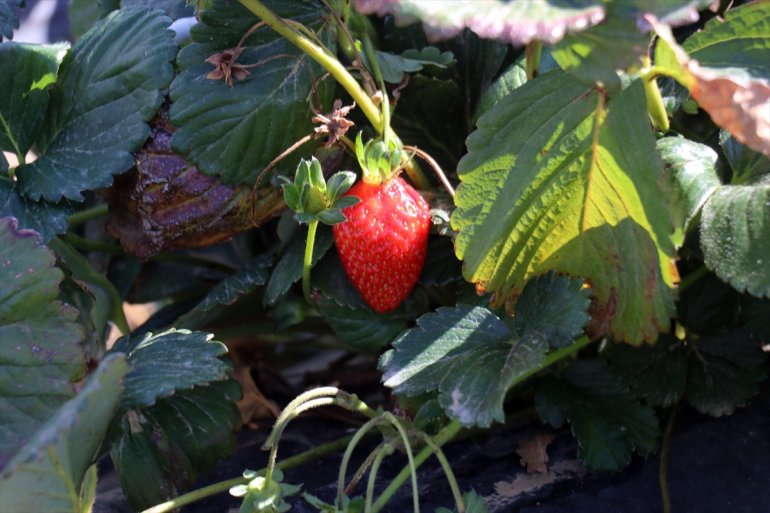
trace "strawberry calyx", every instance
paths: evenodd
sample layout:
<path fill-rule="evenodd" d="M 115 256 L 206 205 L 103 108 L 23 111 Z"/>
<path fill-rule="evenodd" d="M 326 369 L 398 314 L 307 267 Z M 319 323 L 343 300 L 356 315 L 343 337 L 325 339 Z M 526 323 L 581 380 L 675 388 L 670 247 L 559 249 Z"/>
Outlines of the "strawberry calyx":
<path fill-rule="evenodd" d="M 362 140 L 361 132 L 359 132 L 355 144 L 355 151 L 357 159 L 362 170 L 362 178 L 364 182 L 371 184 L 380 184 L 388 181 L 400 170 L 403 157 L 403 151 L 400 146 L 395 141 L 391 140 L 387 142 L 379 139 L 373 139 L 364 144 Z"/>
<path fill-rule="evenodd" d="M 295 174 L 294 183 L 284 178 L 285 182 L 282 186 L 285 201 L 288 207 L 295 212 L 295 218 L 298 222 L 309 224 L 314 221 L 318 221 L 330 225 L 342 222 L 347 220 L 341 209 L 354 205 L 360 200 L 356 196 L 345 195 L 355 181 L 356 177 L 355 173 L 348 171 L 341 171 L 334 174 L 326 183 L 320 162 L 313 156 L 310 160 L 301 159 Z"/>

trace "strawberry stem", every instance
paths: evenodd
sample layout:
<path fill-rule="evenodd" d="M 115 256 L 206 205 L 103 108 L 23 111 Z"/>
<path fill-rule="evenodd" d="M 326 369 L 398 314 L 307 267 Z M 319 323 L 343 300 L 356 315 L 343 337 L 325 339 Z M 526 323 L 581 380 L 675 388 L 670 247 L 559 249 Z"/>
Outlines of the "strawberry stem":
<path fill-rule="evenodd" d="M 303 279 L 302 284 L 304 297 L 307 302 L 312 305 L 314 302 L 311 295 L 310 282 L 310 273 L 312 265 L 312 259 L 316 234 L 318 224 L 318 220 L 313 220 L 308 223 L 308 231 L 303 266 Z"/>
<path fill-rule="evenodd" d="M 386 146 L 387 146 L 390 139 L 389 135 L 391 134 L 390 125 L 390 108 L 388 94 L 383 78 L 370 37 L 365 34 L 362 38 L 363 49 L 382 96 L 381 110 L 383 123 L 383 140 Z"/>

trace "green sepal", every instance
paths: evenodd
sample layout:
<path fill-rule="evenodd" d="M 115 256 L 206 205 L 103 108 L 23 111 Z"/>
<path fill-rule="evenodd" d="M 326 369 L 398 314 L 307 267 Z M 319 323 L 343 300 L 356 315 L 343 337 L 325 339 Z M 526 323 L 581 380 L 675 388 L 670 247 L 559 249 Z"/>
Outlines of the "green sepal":
<path fill-rule="evenodd" d="M 302 160 L 296 170 L 294 182 L 285 181 L 282 186 L 286 203 L 289 208 L 295 212 L 295 220 L 300 223 L 308 223 L 316 221 L 331 225 L 343 222 L 347 219 L 340 210 L 359 202 L 358 198 L 343 195 L 348 191 L 355 181 L 356 175 L 349 171 L 341 171 L 334 174 L 327 185 L 320 162 L 313 156 L 310 160 Z"/>
<path fill-rule="evenodd" d="M 364 144 L 362 138 L 361 132 L 359 132 L 356 141 L 355 148 L 356 156 L 363 173 L 363 178 L 365 182 L 375 184 L 382 183 L 390 179 L 394 171 L 399 168 L 403 159 L 403 151 L 399 145 L 392 140 L 386 143 L 382 140 L 377 140 L 373 139 Z"/>

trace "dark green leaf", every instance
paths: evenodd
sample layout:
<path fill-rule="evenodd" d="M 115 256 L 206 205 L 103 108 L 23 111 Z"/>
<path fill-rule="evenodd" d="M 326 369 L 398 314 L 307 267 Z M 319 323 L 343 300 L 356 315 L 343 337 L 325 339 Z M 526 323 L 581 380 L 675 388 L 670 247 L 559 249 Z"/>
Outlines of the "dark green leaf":
<path fill-rule="evenodd" d="M 554 427 L 560 427 L 566 417 L 579 444 L 578 456 L 590 468 L 605 470 L 620 470 L 629 463 L 633 452 L 637 451 L 642 455 L 649 455 L 655 448 L 659 432 L 657 419 L 652 409 L 637 402 L 618 377 L 599 361 L 588 360 L 575 363 L 565 370 L 559 379 L 550 375 L 539 387 L 536 397 L 537 407 L 541 417 Z"/>
<path fill-rule="evenodd" d="M 721 280 L 712 273 L 707 273 L 680 291 L 680 296 L 678 300 L 678 322 L 687 329 L 688 333 L 700 335 L 709 335 L 721 333 L 737 324 L 740 316 L 740 301 L 742 296 L 733 287 Z"/>
<path fill-rule="evenodd" d="M 574 280 L 549 272 L 528 282 L 517 302 L 514 320 L 514 329 L 518 337 L 523 338 L 536 336 L 546 341 L 551 348 L 565 347 L 573 342 L 582 332 L 589 319 L 588 308 L 590 304 L 590 289 L 583 287 L 583 280 Z"/>
<path fill-rule="evenodd" d="M 715 336 L 703 337 L 689 337 L 685 343 L 669 336 L 661 338 L 655 346 L 636 349 L 622 346 L 613 346 L 606 352 L 611 366 L 635 392 L 653 406 L 671 406 L 683 397 L 698 411 L 714 416 L 728 415 L 758 393 L 759 383 L 766 378 L 767 372 L 764 367 L 765 356 L 754 338 L 744 329 L 733 329 L 732 331 Z"/>
<path fill-rule="evenodd" d="M 455 168 L 458 160 L 464 152 L 464 113 L 462 109 L 463 101 L 461 89 L 455 81 L 418 75 L 411 78 L 407 86 L 402 92 L 392 117 L 393 127 L 405 143 L 415 146 L 426 151 L 437 160 L 447 172 Z"/>
<path fill-rule="evenodd" d="M 78 311 L 59 301 L 59 285 L 63 278 L 62 272 L 56 267 L 54 255 L 41 244 L 38 234 L 32 231 L 17 229 L 15 218 L 0 219 L 0 334 L 0 441 L 0 468 L 4 467 L 19 448 L 23 446 L 42 424 L 46 422 L 63 403 L 75 395 L 74 384 L 85 375 L 85 363 L 80 343 L 85 333 L 76 323 Z"/>
<path fill-rule="evenodd" d="M 479 101 L 474 114 L 474 123 L 482 115 L 488 111 L 499 101 L 515 89 L 526 83 L 527 79 L 526 70 L 526 61 L 522 58 L 518 60 L 499 76 L 483 93 Z"/>
<path fill-rule="evenodd" d="M 426 47 L 421 50 L 409 50 L 400 55 L 396 55 L 386 52 L 376 51 L 375 55 L 385 82 L 397 84 L 403 80 L 405 73 L 412 73 L 422 70 L 424 66 L 433 66 L 441 68 L 447 67 L 453 60 L 453 56 L 451 52 L 441 52 L 437 47 Z"/>
<path fill-rule="evenodd" d="M 57 238 L 48 243 L 51 248 L 64 263 L 69 273 L 70 277 L 78 287 L 93 298 L 93 305 L 89 313 L 92 329 L 86 336 L 94 339 L 95 344 L 102 350 L 104 349 L 102 345 L 109 326 L 107 322 L 111 320 L 123 329 L 128 329 L 122 309 L 122 299 L 112 283 L 101 273 L 96 271 L 88 260 L 80 253 L 68 244 Z"/>
<path fill-rule="evenodd" d="M 485 3 L 483 16 L 479 16 L 479 7 L 472 2 L 458 2 L 451 0 L 424 2 L 416 0 L 356 0 L 358 10 L 365 14 L 393 14 L 404 23 L 417 20 L 422 21 L 427 33 L 434 38 L 445 38 L 453 36 L 467 28 L 488 39 L 500 39 L 513 44 L 521 45 L 537 39 L 551 44 L 561 39 L 565 32 L 579 30 L 599 22 L 604 16 L 603 3 L 595 0 L 573 0 L 565 2 L 545 2 L 537 0 L 520 0 L 513 2 L 496 0 Z"/>
<path fill-rule="evenodd" d="M 302 278 L 304 256 L 307 233 L 307 229 L 303 228 L 296 231 L 292 239 L 271 275 L 265 291 L 264 300 L 266 304 L 273 305 L 288 291 L 290 286 Z M 315 265 L 331 246 L 333 242 L 332 231 L 319 225 L 313 250 L 312 265 Z"/>
<path fill-rule="evenodd" d="M 18 155 L 25 156 L 34 143 L 42 126 L 49 100 L 49 86 L 55 83 L 59 66 L 69 47 L 67 44 L 47 45 L 32 45 L 7 42 L 0 44 L 0 149 Z"/>
<path fill-rule="evenodd" d="M 656 339 L 659 331 L 669 329 L 669 318 L 674 315 L 673 288 L 676 276 L 672 263 L 671 222 L 658 183 L 662 167 L 655 153 L 655 142 L 649 121 L 638 113 L 646 111 L 646 102 L 641 82 L 637 81 L 608 103 L 598 90 L 586 89 L 565 73 L 554 69 L 514 90 L 479 120 L 479 127 L 467 140 L 469 151 L 457 167 L 462 184 L 458 186 L 451 226 L 460 231 L 455 241 L 456 255 L 464 261 L 464 276 L 481 291 L 494 293 L 498 304 L 519 294 L 530 278 L 552 270 L 587 279 L 596 302 L 594 314 L 597 334 L 608 330 L 615 339 L 635 344 Z"/>
<path fill-rule="evenodd" d="M 327 225 L 332 225 L 337 224 L 343 222 L 347 220 L 346 216 L 338 209 L 328 209 L 324 210 L 317 214 L 317 217 L 319 221 Z"/>
<path fill-rule="evenodd" d="M 357 351 L 372 354 L 377 353 L 407 327 L 407 319 L 411 318 L 409 308 L 412 303 L 408 301 L 396 310 L 383 315 L 375 312 L 365 304 L 345 274 L 336 251 L 331 253 L 316 267 L 311 275 L 311 286 L 320 292 L 317 302 L 319 310 L 343 343 Z"/>
<path fill-rule="evenodd" d="M 356 179 L 355 173 L 348 171 L 340 171 L 331 176 L 328 182 L 328 195 L 330 200 L 339 208 L 344 208 L 335 202 L 352 187 Z"/>
<path fill-rule="evenodd" d="M 719 188 L 709 199 L 704 206 L 701 219 L 701 245 L 706 266 L 720 278 L 741 292 L 746 291 L 755 296 L 764 297 L 770 296 L 770 184 L 763 185 L 730 185 Z"/>
<path fill-rule="evenodd" d="M 745 297 L 745 302 L 742 308 L 746 323 L 744 327 L 764 343 L 770 343 L 770 300 L 766 299 L 758 299 L 750 297 Z"/>
<path fill-rule="evenodd" d="M 88 468 L 96 461 L 97 454 L 110 421 L 120 399 L 122 389 L 121 381 L 128 368 L 123 355 L 115 355 L 104 359 L 77 396 L 64 404 L 46 424 L 35 433 L 33 429 L 27 433 L 31 438 L 8 465 L 0 475 L 0 509 L 5 513 L 51 512 L 55 511 L 79 513 L 81 509 L 81 484 Z"/>
<path fill-rule="evenodd" d="M 240 416 L 233 402 L 240 397 L 240 387 L 232 380 L 181 391 L 151 407 L 130 411 L 121 421 L 121 437 L 113 444 L 111 455 L 123 488 L 132 507 L 138 511 L 175 497 L 203 471 L 210 471 L 218 460 L 231 454 L 235 441 L 234 430 L 240 423 Z"/>
<path fill-rule="evenodd" d="M 455 256 L 452 241 L 449 237 L 440 236 L 438 237 L 430 237 L 428 243 L 428 249 L 425 262 L 420 276 L 419 283 L 425 286 L 442 286 L 460 282 L 465 283 L 462 277 L 461 267 L 461 263 Z"/>
<path fill-rule="evenodd" d="M 128 8 L 114 12 L 98 23 L 77 42 L 61 64 L 58 83 L 51 91 L 51 99 L 44 129 L 36 142 L 42 156 L 33 163 L 19 167 L 17 171 L 21 191 L 28 197 L 56 202 L 63 197 L 79 201 L 84 199 L 80 192 L 110 185 L 113 175 L 126 171 L 135 163 L 131 152 L 143 144 L 149 134 L 147 122 L 154 116 L 163 99 L 161 89 L 167 86 L 174 72 L 170 62 L 177 51 L 172 42 L 173 33 L 167 29 L 170 20 L 159 12 L 141 8 Z"/>
<path fill-rule="evenodd" d="M 100 19 L 105 17 L 111 12 L 120 8 L 120 0 L 68 0 L 68 16 L 70 24 L 70 32 L 75 40 L 80 39 Z"/>
<path fill-rule="evenodd" d="M 212 340 L 214 336 L 206 333 L 174 329 L 157 334 L 133 335 L 119 339 L 110 351 L 112 353 L 126 353 L 131 369 L 124 381 L 125 391 L 121 403 L 122 409 L 151 406 L 161 399 L 171 396 L 180 391 L 211 382 L 227 379 L 230 366 L 219 358 L 228 351 L 222 343 Z"/>
<path fill-rule="evenodd" d="M 194 15 L 194 9 L 187 0 L 121 0 L 120 3 L 122 8 L 135 5 L 150 7 L 161 10 L 173 20 L 185 17 L 189 17 Z"/>
<path fill-rule="evenodd" d="M 71 206 L 64 200 L 56 204 L 52 204 L 45 201 L 34 201 L 20 195 L 16 184 L 0 176 L 0 217 L 16 217 L 20 228 L 26 228 L 39 232 L 44 242 L 51 240 L 55 235 L 64 233 L 68 226 L 68 217 L 72 212 Z"/>
<path fill-rule="evenodd" d="M 681 245 L 689 225 L 698 214 L 705 203 L 721 184 L 717 171 L 717 154 L 710 147 L 679 137 L 665 137 L 657 141 L 657 148 L 665 164 L 665 170 L 662 178 L 662 187 L 666 195 L 675 229 L 674 240 L 677 245 Z"/>
<path fill-rule="evenodd" d="M 170 112 L 171 120 L 178 129 L 174 135 L 173 146 L 206 174 L 220 175 L 226 183 L 244 182 L 253 183 L 264 167 L 293 143 L 312 131 L 311 112 L 307 101 L 313 90 L 312 81 L 322 76 L 323 72 L 315 62 L 267 26 L 258 29 L 245 40 L 245 49 L 238 59 L 238 63 L 250 66 L 250 75 L 241 80 L 235 79 L 231 87 L 222 80 L 213 80 L 206 77 L 214 68 L 205 61 L 213 55 L 236 46 L 243 35 L 260 20 L 239 3 L 218 0 L 201 13 L 201 22 L 191 30 L 193 42 L 180 52 L 178 61 L 181 71 L 171 84 L 170 95 L 173 102 Z M 313 2 L 276 0 L 264 3 L 284 19 L 290 19 L 318 32 L 324 20 L 322 4 Z M 300 157 L 308 153 L 310 146 L 306 144 L 300 152 L 296 152 L 279 164 L 278 169 L 294 169 Z M 311 97 L 312 103 L 321 108 L 329 107 L 331 90 L 322 83 L 319 88 L 320 98 Z M 322 31 L 320 38 L 333 47 L 328 31 Z"/>
<path fill-rule="evenodd" d="M 15 7 L 24 7 L 25 3 L 25 0 L 0 0 L 0 42 L 3 38 L 12 39 L 13 35 L 13 31 L 19 27 L 19 21 L 17 16 L 13 9 Z"/>
<path fill-rule="evenodd" d="M 476 425 L 488 428 L 493 421 L 504 422 L 503 404 L 507 391 L 516 383 L 529 376 L 543 360 L 548 346 L 545 341 L 537 338 L 515 339 L 503 322 L 486 308 L 459 305 L 452 308 L 442 308 L 418 318 L 417 327 L 403 333 L 393 343 L 394 349 L 384 354 L 380 361 L 384 384 L 398 394 L 410 396 L 438 389 L 438 400 L 449 416 L 467 426 Z"/>
<path fill-rule="evenodd" d="M 186 327 L 196 327 L 200 325 L 199 318 L 206 318 L 206 313 L 221 305 L 232 305 L 240 298 L 266 283 L 269 275 L 269 268 L 272 262 L 272 256 L 261 256 L 251 260 L 235 273 L 223 279 L 210 291 L 208 295 L 189 312 L 180 318 L 177 324 Z"/>
<path fill-rule="evenodd" d="M 687 400 L 698 411 L 714 416 L 730 415 L 738 407 L 746 405 L 747 401 L 759 392 L 759 383 L 768 377 L 765 365 L 766 355 L 759 347 L 756 340 L 743 329 L 737 329 L 722 335 L 702 338 L 695 341 L 692 345 L 688 368 Z"/>
<path fill-rule="evenodd" d="M 685 394 L 687 386 L 688 352 L 683 342 L 670 335 L 661 337 L 655 345 L 635 348 L 626 345 L 614 344 L 609 347 L 606 353 L 611 368 L 636 395 L 642 398 L 651 406 L 669 407 L 677 403 Z"/>
<path fill-rule="evenodd" d="M 770 173 L 770 158 L 748 148 L 739 142 L 726 131 L 722 130 L 720 133 L 720 145 L 725 156 L 732 170 L 732 176 L 730 183 L 734 185 L 743 185 L 754 183 L 767 177 Z"/>

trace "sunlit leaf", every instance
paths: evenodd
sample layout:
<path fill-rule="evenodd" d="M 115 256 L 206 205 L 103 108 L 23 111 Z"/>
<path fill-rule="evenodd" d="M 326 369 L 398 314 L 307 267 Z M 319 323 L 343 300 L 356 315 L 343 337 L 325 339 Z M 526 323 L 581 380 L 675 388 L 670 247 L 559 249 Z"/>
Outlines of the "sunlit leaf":
<path fill-rule="evenodd" d="M 444 307 L 417 319 L 417 327 L 403 333 L 393 343 L 394 349 L 386 353 L 380 361 L 384 384 L 397 394 L 411 396 L 435 390 L 439 392 L 438 401 L 447 414 L 467 426 L 476 425 L 488 428 L 494 421 L 504 422 L 503 403 L 507 392 L 512 385 L 530 375 L 544 359 L 548 345 L 544 340 L 533 336 L 519 339 L 512 334 L 504 322 L 485 308 L 460 305 L 452 308 Z"/>
<path fill-rule="evenodd" d="M 635 344 L 655 340 L 659 331 L 666 331 L 673 312 L 672 286 L 678 277 L 672 263 L 671 224 L 658 182 L 662 165 L 655 157 L 655 143 L 649 121 L 638 113 L 647 111 L 641 82 L 636 82 L 610 101 L 598 90 L 584 88 L 563 72 L 551 71 L 517 89 L 479 120 L 479 127 L 467 140 L 469 151 L 457 168 L 462 183 L 457 190 L 452 225 L 460 232 L 456 240 L 456 253 L 464 262 L 464 276 L 481 291 L 494 292 L 498 303 L 518 295 L 529 278 L 551 270 L 585 278 L 595 299 L 592 333 L 609 332 L 614 338 Z"/>

